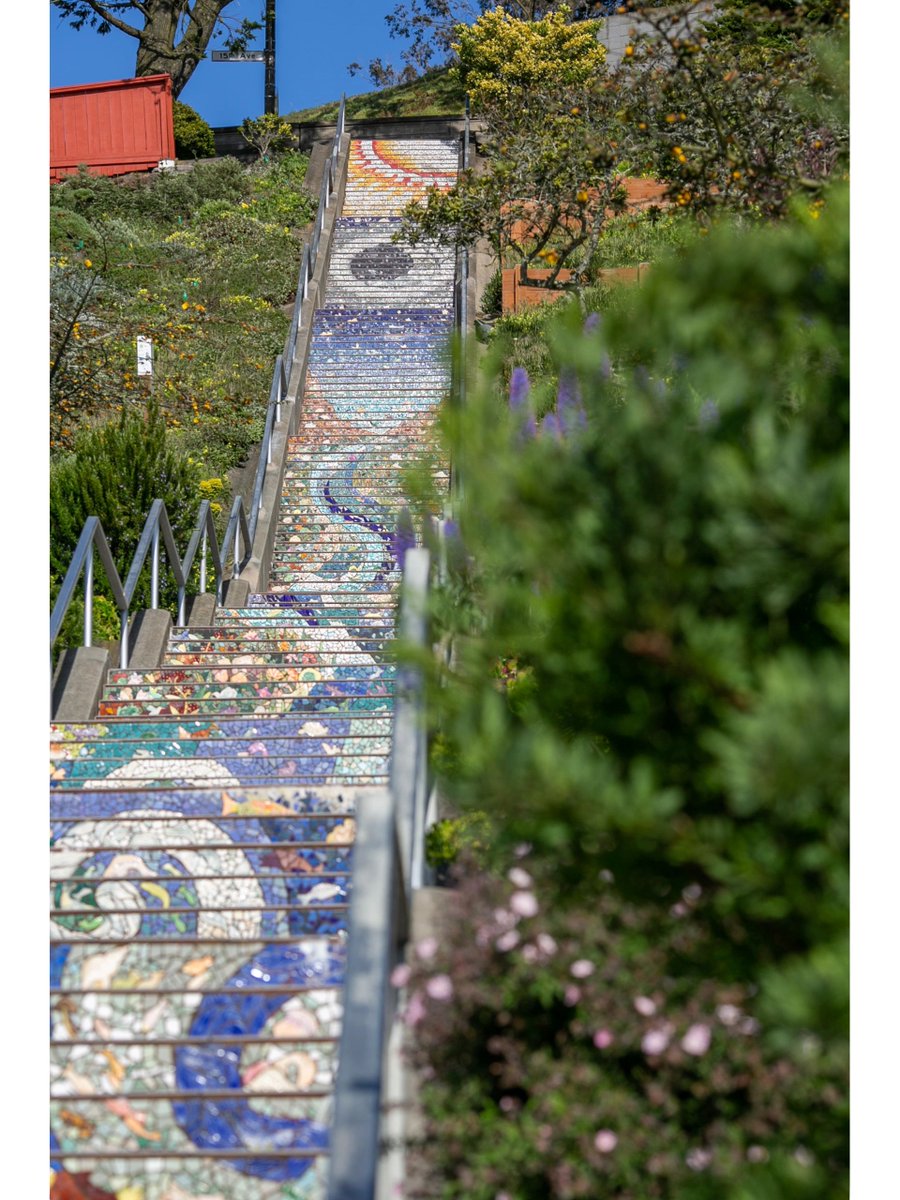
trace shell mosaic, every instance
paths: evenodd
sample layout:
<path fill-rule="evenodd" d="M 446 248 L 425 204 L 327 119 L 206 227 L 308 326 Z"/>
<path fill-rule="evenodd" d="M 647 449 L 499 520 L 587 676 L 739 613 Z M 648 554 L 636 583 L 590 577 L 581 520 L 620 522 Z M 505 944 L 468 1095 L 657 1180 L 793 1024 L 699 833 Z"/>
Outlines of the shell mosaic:
<path fill-rule="evenodd" d="M 404 467 L 431 445 L 433 418 L 448 389 L 453 261 L 446 251 L 394 243 L 399 214 L 410 198 L 453 185 L 459 157 L 456 141 L 352 141 L 344 208 L 336 223 L 325 306 L 315 314 L 300 428 L 289 444 L 268 592 L 252 595 L 243 607 L 219 608 L 210 627 L 174 630 L 161 667 L 109 671 L 95 721 L 52 724 L 50 754 L 51 1092 L 51 1197 L 55 1200 L 323 1200 L 341 1020 L 357 803 L 388 784 L 395 669 L 391 652 L 396 598 L 410 538 L 397 532 Z M 434 481 L 446 488 L 447 464 L 434 462 Z"/>

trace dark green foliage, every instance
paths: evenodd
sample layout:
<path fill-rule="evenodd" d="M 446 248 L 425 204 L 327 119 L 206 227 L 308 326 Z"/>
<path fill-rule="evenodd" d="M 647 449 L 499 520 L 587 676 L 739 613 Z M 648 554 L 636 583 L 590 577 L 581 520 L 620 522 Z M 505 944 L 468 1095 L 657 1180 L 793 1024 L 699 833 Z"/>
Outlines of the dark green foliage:
<path fill-rule="evenodd" d="M 529 405 L 538 415 L 557 403 L 557 389 L 584 404 L 586 428 L 528 436 L 527 409 L 513 414 L 497 403 L 496 379 L 445 418 L 450 451 L 466 487 L 459 517 L 467 564 L 436 599 L 437 634 L 457 636 L 455 666 L 442 671 L 430 698 L 444 748 L 444 785 L 460 806 L 489 813 L 501 848 L 530 842 L 554 907 L 592 910 L 599 872 L 610 872 L 621 903 L 656 906 L 661 916 L 691 896 L 705 936 L 677 967 L 688 978 L 757 988 L 756 1011 L 766 1019 L 766 1045 L 792 1063 L 797 1142 L 813 1155 L 812 1192 L 784 1182 L 792 1147 L 783 1144 L 750 1190 L 740 1191 L 739 1173 L 660 1194 L 676 1196 L 844 1196 L 845 1192 L 848 851 L 848 196 L 839 186 L 811 213 L 804 207 L 780 227 L 717 228 L 672 263 L 662 262 L 589 332 L 575 304 L 555 316 L 545 335 L 556 378 L 533 378 Z M 688 1120 L 676 1104 L 670 1121 Z"/>
<path fill-rule="evenodd" d="M 50 476 L 50 547 L 51 573 L 62 582 L 87 517 L 98 516 L 123 583 L 153 500 L 163 499 L 179 552 L 183 555 L 199 508 L 197 468 L 169 442 L 164 421 L 152 401 L 145 409 L 142 404 L 126 407 L 118 420 L 83 430 L 77 438 L 74 452 L 53 463 Z M 106 591 L 98 575 L 97 591 Z"/>
<path fill-rule="evenodd" d="M 194 109 L 182 102 L 176 100 L 173 104 L 173 125 L 177 158 L 183 159 L 199 159 L 213 157 L 215 153 L 214 137 L 211 127 Z"/>
<path fill-rule="evenodd" d="M 498 268 L 490 278 L 484 288 L 481 299 L 481 310 L 487 317 L 499 317 L 502 312 L 502 269 Z"/>

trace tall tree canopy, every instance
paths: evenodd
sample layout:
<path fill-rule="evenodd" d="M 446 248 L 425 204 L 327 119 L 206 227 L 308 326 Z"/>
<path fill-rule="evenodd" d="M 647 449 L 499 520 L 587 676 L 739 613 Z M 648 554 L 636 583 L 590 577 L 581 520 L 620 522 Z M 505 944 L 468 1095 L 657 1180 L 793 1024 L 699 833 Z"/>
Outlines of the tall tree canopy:
<path fill-rule="evenodd" d="M 172 77 L 174 97 L 180 94 L 199 62 L 204 58 L 208 44 L 215 37 L 223 37 L 225 48 L 235 52 L 245 49 L 249 38 L 262 27 L 258 21 L 230 19 L 225 13 L 234 0 L 84 0 L 50 0 L 51 6 L 57 8 L 75 29 L 91 28 L 105 35 L 115 28 L 138 42 L 135 70 L 136 76 L 166 73 Z"/>

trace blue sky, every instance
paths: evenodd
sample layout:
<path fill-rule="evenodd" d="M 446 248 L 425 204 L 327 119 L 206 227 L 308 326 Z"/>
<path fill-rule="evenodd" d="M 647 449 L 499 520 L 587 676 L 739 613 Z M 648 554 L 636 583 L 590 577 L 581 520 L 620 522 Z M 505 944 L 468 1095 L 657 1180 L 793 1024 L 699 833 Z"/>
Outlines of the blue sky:
<path fill-rule="evenodd" d="M 401 44 L 389 38 L 384 17 L 395 6 L 392 0 L 278 0 L 276 11 L 276 83 L 280 111 L 284 113 L 335 99 L 343 91 L 350 95 L 372 89 L 365 70 L 352 79 L 345 68 L 354 60 L 365 66 L 376 55 L 398 63 Z M 137 41 L 115 30 L 103 37 L 86 28 L 77 33 L 52 9 L 49 18 L 49 83 L 53 87 L 133 77 Z M 206 60 L 197 68 L 180 97 L 213 126 L 238 124 L 247 116 L 258 116 L 263 110 L 264 65 L 260 64 L 220 64 Z M 234 0 L 225 13 L 236 18 L 260 19 L 264 8 L 263 0 Z M 263 48 L 264 34 L 257 34 L 258 48 Z"/>

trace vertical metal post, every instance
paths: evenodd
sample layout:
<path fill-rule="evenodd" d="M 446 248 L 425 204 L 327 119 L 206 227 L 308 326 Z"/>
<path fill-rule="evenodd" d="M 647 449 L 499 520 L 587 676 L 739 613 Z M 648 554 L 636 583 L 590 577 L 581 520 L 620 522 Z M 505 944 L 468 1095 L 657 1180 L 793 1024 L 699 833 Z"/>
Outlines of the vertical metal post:
<path fill-rule="evenodd" d="M 85 595 L 84 604 L 84 645 L 89 648 L 92 644 L 92 615 L 93 593 L 93 577 L 94 555 L 93 546 L 91 546 L 90 552 L 85 562 L 84 591 Z"/>
<path fill-rule="evenodd" d="M 120 611 L 120 668 L 125 669 L 128 665 L 129 650 L 128 641 L 128 625 L 129 617 L 128 610 Z"/>
<path fill-rule="evenodd" d="M 235 526 L 234 548 L 233 557 L 232 578 L 238 578 L 239 572 L 239 565 L 241 554 L 241 534 L 239 521 L 236 521 Z"/>
<path fill-rule="evenodd" d="M 151 609 L 156 610 L 159 606 L 159 551 L 160 531 L 158 523 L 154 530 L 152 542 L 151 575 Z"/>
<path fill-rule="evenodd" d="M 275 87 L 275 14 L 276 0 L 266 0 L 265 17 L 265 74 L 264 97 L 264 114 L 277 114 L 277 103 Z"/>
<path fill-rule="evenodd" d="M 207 572 L 207 553 L 208 535 L 206 527 L 204 527 L 202 538 L 201 547 L 200 578 L 200 592 L 204 594 L 206 590 Z"/>

